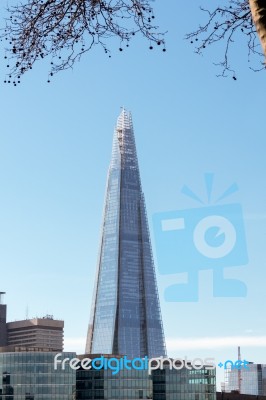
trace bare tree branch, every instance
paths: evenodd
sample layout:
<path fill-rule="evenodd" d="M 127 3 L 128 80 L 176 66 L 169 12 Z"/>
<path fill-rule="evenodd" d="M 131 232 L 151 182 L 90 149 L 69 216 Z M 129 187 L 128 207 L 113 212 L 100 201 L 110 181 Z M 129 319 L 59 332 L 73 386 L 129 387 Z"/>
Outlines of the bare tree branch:
<path fill-rule="evenodd" d="M 235 70 L 231 68 L 230 61 L 230 53 L 239 34 L 243 35 L 246 40 L 248 57 L 248 61 L 257 56 L 257 62 L 259 62 L 259 67 L 253 70 L 258 70 L 265 69 L 264 58 L 258 39 L 256 28 L 253 21 L 250 7 L 250 3 L 257 0 L 229 0 L 221 7 L 219 6 L 212 11 L 201 8 L 202 11 L 206 13 L 207 17 L 207 21 L 204 25 L 200 25 L 197 30 L 186 35 L 186 39 L 192 43 L 196 43 L 196 53 L 201 54 L 209 46 L 217 43 L 223 41 L 225 44 L 222 60 L 214 65 L 221 67 L 221 73 L 217 76 L 224 76 L 231 75 L 236 81 L 236 75 Z"/>
<path fill-rule="evenodd" d="M 153 50 L 153 44 L 162 45 L 163 51 L 165 51 L 164 33 L 157 33 L 158 27 L 152 23 L 155 17 L 149 0 L 23 0 L 18 5 L 8 8 L 8 16 L 5 29 L 2 31 L 1 38 L 7 42 L 5 59 L 7 60 L 8 76 L 6 82 L 15 84 L 20 83 L 21 76 L 34 66 L 35 62 L 49 56 L 51 57 L 51 68 L 48 76 L 52 76 L 57 72 L 73 67 L 76 61 L 79 61 L 82 55 L 90 50 L 96 45 L 100 45 L 110 58 L 110 50 L 105 43 L 112 37 L 118 38 L 120 43 L 119 51 L 123 51 L 124 46 L 128 47 L 131 39 L 138 34 L 142 35 L 149 41 L 149 48 Z"/>

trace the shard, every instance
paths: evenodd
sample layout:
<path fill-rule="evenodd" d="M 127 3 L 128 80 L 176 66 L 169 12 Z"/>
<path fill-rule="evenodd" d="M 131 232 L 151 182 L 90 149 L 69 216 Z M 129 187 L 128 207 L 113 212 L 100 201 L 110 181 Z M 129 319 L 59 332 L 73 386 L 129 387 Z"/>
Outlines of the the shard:
<path fill-rule="evenodd" d="M 118 119 L 114 134 L 112 158 L 108 173 L 99 256 L 96 277 L 91 314 L 86 346 L 86 354 L 116 354 L 125 355 L 129 358 L 142 357 L 157 357 L 166 355 L 165 343 L 154 266 L 144 199 L 141 184 L 132 121 L 131 114 L 123 109 Z"/>

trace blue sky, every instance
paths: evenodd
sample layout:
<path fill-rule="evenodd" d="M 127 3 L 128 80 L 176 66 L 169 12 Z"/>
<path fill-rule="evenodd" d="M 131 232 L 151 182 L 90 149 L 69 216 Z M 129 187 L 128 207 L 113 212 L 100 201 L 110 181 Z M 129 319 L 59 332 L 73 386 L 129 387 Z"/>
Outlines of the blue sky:
<path fill-rule="evenodd" d="M 93 49 L 74 69 L 55 76 L 51 84 L 47 84 L 47 65 L 41 64 L 28 73 L 19 87 L 5 86 L 3 67 L 0 85 L 1 96 L 0 173 L 0 248 L 1 290 L 7 292 L 8 320 L 52 314 L 65 320 L 65 336 L 68 349 L 82 351 L 88 323 L 98 248 L 107 169 L 110 161 L 113 130 L 121 105 L 132 111 L 142 180 L 155 255 L 154 235 L 151 216 L 159 212 L 193 208 L 199 206 L 181 193 L 182 185 L 187 184 L 204 198 L 204 172 L 215 173 L 214 194 L 218 196 L 233 182 L 237 182 L 240 190 L 224 202 L 240 203 L 243 209 L 249 259 L 247 266 L 226 269 L 227 276 L 245 281 L 248 293 L 246 298 L 212 298 L 212 271 L 200 271 L 200 298 L 198 302 L 165 302 L 164 290 L 173 278 L 157 273 L 165 331 L 170 356 L 213 356 L 218 361 L 236 357 L 238 343 L 242 346 L 242 357 L 252 361 L 266 363 L 266 326 L 263 307 L 265 303 L 266 254 L 265 245 L 266 223 L 265 152 L 266 144 L 264 123 L 265 105 L 265 73 L 253 73 L 248 67 L 245 48 L 241 41 L 235 45 L 233 59 L 238 75 L 238 80 L 216 78 L 218 71 L 211 62 L 219 60 L 219 48 L 210 49 L 204 57 L 194 55 L 192 46 L 183 40 L 184 35 L 197 26 L 201 15 L 198 8 L 202 1 L 196 0 L 192 5 L 167 0 L 154 3 L 158 23 L 167 31 L 167 52 L 150 51 L 146 42 L 138 39 L 124 52 L 117 51 L 120 43 L 112 42 L 113 57 L 109 60 L 100 49 Z M 207 337 L 208 347 L 201 341 Z"/>

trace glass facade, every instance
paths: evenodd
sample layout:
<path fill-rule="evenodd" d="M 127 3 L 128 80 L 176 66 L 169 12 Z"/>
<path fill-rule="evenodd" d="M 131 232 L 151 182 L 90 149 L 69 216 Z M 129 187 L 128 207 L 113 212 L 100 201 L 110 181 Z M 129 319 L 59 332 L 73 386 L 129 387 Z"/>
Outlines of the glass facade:
<path fill-rule="evenodd" d="M 161 371 L 160 369 L 152 371 L 153 389 L 153 400 L 216 400 L 216 379 L 215 370 L 211 370 L 204 368 L 197 370 L 194 369 L 190 370 L 185 368 L 178 370 L 165 368 Z"/>
<path fill-rule="evenodd" d="M 184 368 L 180 370 L 171 370 L 166 367 L 164 369 L 153 370 L 150 376 L 147 370 L 121 370 L 118 374 L 113 375 L 111 370 L 106 370 L 102 369 L 98 370 L 77 370 L 76 400 L 87 400 L 94 399 L 117 400 L 143 399 L 164 400 L 216 400 L 215 370 L 208 370 L 204 368 L 200 370 L 189 370 Z"/>
<path fill-rule="evenodd" d="M 77 400 L 102 399 L 114 400 L 139 399 L 152 399 L 152 381 L 148 376 L 146 371 L 131 371 L 125 370 L 121 371 L 116 375 L 112 375 L 111 370 L 101 370 L 97 371 L 93 370 L 83 371 L 77 371 L 76 398 Z"/>
<path fill-rule="evenodd" d="M 131 115 L 123 110 L 119 116 L 114 135 L 112 159 L 108 174 L 100 249 L 97 274 L 91 316 L 87 338 L 86 353 L 124 354 L 131 358 L 164 356 L 166 352 L 152 253 L 144 199 L 141 186 Z"/>
<path fill-rule="evenodd" d="M 60 369 L 54 370 L 54 357 L 57 353 L 45 352 L 13 352 L 11 353 L 0 353 L 0 400 L 72 400 L 75 392 L 76 375 L 76 371 L 72 369 L 66 363 L 65 370 Z M 75 353 L 62 353 L 62 358 L 71 358 L 75 357 Z"/>

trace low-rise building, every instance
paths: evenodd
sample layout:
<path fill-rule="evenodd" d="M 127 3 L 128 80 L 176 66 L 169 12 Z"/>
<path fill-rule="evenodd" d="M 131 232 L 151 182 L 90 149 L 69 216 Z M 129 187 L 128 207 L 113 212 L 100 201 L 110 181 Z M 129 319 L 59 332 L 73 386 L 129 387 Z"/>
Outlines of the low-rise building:
<path fill-rule="evenodd" d="M 8 352 L 4 352 L 0 350 L 0 400 L 72 400 L 75 398 L 76 372 L 66 363 L 64 370 L 54 368 L 54 358 L 57 353 L 34 348 L 34 351 L 28 349 L 16 347 L 11 351 L 10 347 Z M 71 358 L 75 357 L 75 353 L 62 353 L 64 358 Z"/>
<path fill-rule="evenodd" d="M 102 355 L 90 355 L 79 356 L 81 362 L 85 358 L 92 360 L 97 358 L 96 367 L 89 365 L 91 369 L 85 369 L 80 365 L 77 370 L 76 383 L 76 400 L 104 399 L 106 400 L 133 399 L 174 400 L 216 400 L 216 392 L 215 369 L 208 369 L 204 366 L 200 369 L 196 369 L 192 368 L 170 369 L 166 362 L 163 366 L 163 369 L 154 369 L 150 372 L 146 369 L 124 368 L 115 373 L 112 369 L 103 367 L 103 363 L 101 360 Z M 105 355 L 105 359 L 121 359 L 123 356 Z"/>

